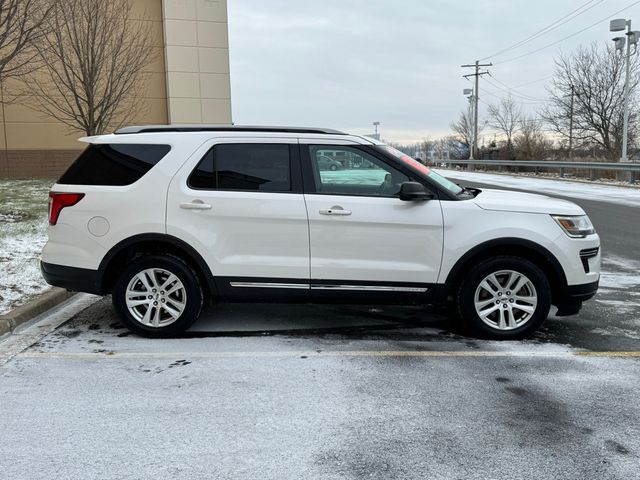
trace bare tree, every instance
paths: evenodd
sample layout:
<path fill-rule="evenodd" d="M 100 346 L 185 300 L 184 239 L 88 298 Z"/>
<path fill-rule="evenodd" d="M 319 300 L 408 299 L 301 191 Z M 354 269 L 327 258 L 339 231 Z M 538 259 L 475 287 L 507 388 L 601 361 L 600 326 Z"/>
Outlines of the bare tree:
<path fill-rule="evenodd" d="M 460 111 L 458 119 L 450 124 L 450 128 L 454 133 L 455 138 L 461 143 L 470 149 L 473 143 L 474 120 L 472 115 L 470 109 Z M 479 129 L 481 132 L 482 128 L 479 124 Z"/>
<path fill-rule="evenodd" d="M 0 0 L 0 81 L 23 75 L 37 66 L 35 45 L 46 32 L 43 25 L 55 4 L 55 0 Z"/>
<path fill-rule="evenodd" d="M 553 143 L 545 134 L 541 125 L 541 120 L 530 117 L 525 117 L 520 121 L 519 133 L 514 136 L 513 142 L 516 155 L 518 159 L 527 160 L 539 160 L 544 159 L 546 155 L 553 147 Z"/>
<path fill-rule="evenodd" d="M 488 124 L 493 128 L 497 129 L 500 133 L 505 135 L 506 138 L 508 154 L 512 157 L 513 145 L 513 136 L 519 129 L 523 115 L 521 107 L 515 102 L 510 95 L 501 99 L 498 104 L 489 105 L 488 110 L 489 119 Z"/>
<path fill-rule="evenodd" d="M 49 115 L 74 130 L 80 130 L 89 135 L 104 133 L 107 129 L 120 126 L 132 112 L 139 111 L 143 69 L 153 60 L 150 30 L 150 22 L 131 19 L 131 0 L 64 0 L 48 17 L 46 26 L 51 30 L 38 45 L 38 53 L 44 68 L 27 81 L 35 109 Z"/>
<path fill-rule="evenodd" d="M 617 160 L 621 153 L 623 122 L 624 81 L 625 69 L 623 56 L 616 54 L 615 49 L 609 46 L 603 48 L 594 43 L 588 47 L 582 47 L 570 54 L 560 56 L 555 62 L 556 66 L 553 79 L 549 88 L 550 102 L 542 111 L 542 115 L 556 133 L 568 140 L 571 131 L 574 142 L 584 146 L 595 145 L 603 149 L 610 160 Z M 637 87 L 640 80 L 637 55 L 632 57 L 630 88 L 631 98 L 629 132 L 634 136 L 638 123 L 637 106 Z"/>

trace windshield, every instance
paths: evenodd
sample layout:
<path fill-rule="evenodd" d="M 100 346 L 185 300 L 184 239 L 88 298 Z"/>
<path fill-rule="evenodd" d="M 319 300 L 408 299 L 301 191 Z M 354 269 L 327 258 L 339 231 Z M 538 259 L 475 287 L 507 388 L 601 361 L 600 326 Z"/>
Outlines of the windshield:
<path fill-rule="evenodd" d="M 454 195 L 457 195 L 463 191 L 461 187 L 435 172 L 423 164 L 412 158 L 406 154 L 394 148 L 387 145 L 380 145 L 377 147 L 407 165 L 414 171 L 430 179 Z"/>

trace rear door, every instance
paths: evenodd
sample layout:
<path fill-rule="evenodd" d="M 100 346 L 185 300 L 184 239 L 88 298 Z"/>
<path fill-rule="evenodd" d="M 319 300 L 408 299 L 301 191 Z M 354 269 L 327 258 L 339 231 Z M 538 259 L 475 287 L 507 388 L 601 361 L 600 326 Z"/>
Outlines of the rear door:
<path fill-rule="evenodd" d="M 427 201 L 401 201 L 398 196 L 401 183 L 415 180 L 410 173 L 369 149 L 356 145 L 321 144 L 314 140 L 301 140 L 301 150 L 305 180 L 305 193 L 310 229 L 312 295 L 319 296 L 344 292 L 346 297 L 354 298 L 355 293 L 374 293 L 373 300 L 389 296 L 397 298 L 402 294 L 429 294 L 437 280 L 442 256 L 443 220 L 440 203 L 437 197 Z M 340 165 L 336 170 L 327 169 L 323 157 L 331 158 Z"/>
<path fill-rule="evenodd" d="M 283 294 L 290 299 L 296 297 L 307 298 L 310 274 L 308 221 L 302 191 L 298 144 L 295 138 L 286 139 L 245 138 L 213 140 L 202 146 L 174 177 L 169 188 L 167 212 L 167 233 L 188 242 L 203 256 L 216 280 L 221 297 L 272 300 Z"/>

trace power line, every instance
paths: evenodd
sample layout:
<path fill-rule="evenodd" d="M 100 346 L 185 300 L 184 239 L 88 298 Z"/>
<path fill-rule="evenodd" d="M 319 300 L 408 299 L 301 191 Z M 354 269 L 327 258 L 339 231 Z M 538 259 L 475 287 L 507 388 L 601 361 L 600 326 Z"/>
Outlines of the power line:
<path fill-rule="evenodd" d="M 516 85 L 513 87 L 507 87 L 511 90 L 514 90 L 543 81 L 553 78 L 553 74 L 545 77 L 534 80 L 521 84 Z M 504 91 L 504 89 L 500 88 L 497 88 L 499 89 L 491 93 L 505 92 Z M 492 75 L 493 79 L 496 80 L 495 76 Z M 502 81 L 501 83 L 506 86 Z M 526 94 L 521 94 L 524 95 Z"/>
<path fill-rule="evenodd" d="M 526 56 L 534 54 L 551 47 L 556 45 L 585 31 L 590 29 L 628 9 L 640 3 L 640 0 L 637 0 L 631 4 L 604 18 L 572 34 L 562 38 L 552 43 L 529 52 L 508 59 L 498 63 L 502 64 L 517 60 Z"/>
<path fill-rule="evenodd" d="M 494 83 L 488 79 L 485 79 L 487 82 L 502 92 L 507 93 L 517 98 L 531 102 L 542 102 L 546 101 L 546 100 L 523 94 L 513 89 L 507 85 L 497 79 L 491 75 L 492 79 L 498 82 L 503 85 L 506 89 Z"/>
<path fill-rule="evenodd" d="M 522 84 L 517 85 L 513 88 L 520 88 L 526 86 L 543 81 L 553 78 L 553 74 L 548 76 Z"/>
<path fill-rule="evenodd" d="M 520 41 L 493 54 L 482 59 L 483 60 L 501 55 L 513 49 L 518 48 L 552 31 L 556 29 L 590 10 L 606 0 L 600 0 L 596 3 L 590 6 L 595 0 L 589 0 L 589 1 L 549 25 Z"/>
<path fill-rule="evenodd" d="M 493 81 L 497 82 L 501 85 L 506 88 L 508 92 L 517 96 L 519 96 L 525 99 L 536 101 L 543 101 L 545 100 L 531 95 L 520 92 L 514 87 L 511 87 L 498 79 L 495 76 L 491 75 Z"/>
<path fill-rule="evenodd" d="M 542 103 L 546 102 L 546 100 L 534 101 L 530 101 L 517 98 L 514 101 L 519 104 L 524 105 L 538 105 Z M 497 99 L 502 100 L 503 96 L 496 95 L 496 92 L 489 92 L 483 88 L 479 88 L 484 94 L 489 95 Z M 481 99 L 478 100 L 486 105 L 490 105 Z M 503 89 L 499 91 L 506 93 Z"/>
<path fill-rule="evenodd" d="M 514 97 L 529 101 L 537 101 L 538 99 L 520 94 L 517 92 L 513 91 L 507 86 L 503 84 L 501 84 L 505 86 L 501 88 L 501 86 L 494 83 L 488 79 L 486 79 L 489 84 L 496 88 L 500 91 L 504 93 L 506 93 Z"/>

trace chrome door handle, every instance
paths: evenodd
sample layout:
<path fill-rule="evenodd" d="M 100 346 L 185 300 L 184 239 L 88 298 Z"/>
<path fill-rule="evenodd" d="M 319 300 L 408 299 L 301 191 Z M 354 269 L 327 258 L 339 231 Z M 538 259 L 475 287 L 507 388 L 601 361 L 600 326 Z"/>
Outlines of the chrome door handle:
<path fill-rule="evenodd" d="M 319 212 L 321 215 L 344 216 L 348 216 L 352 214 L 353 213 L 349 210 L 345 210 L 343 207 L 339 206 L 333 206 L 333 207 L 326 209 L 320 209 Z"/>
<path fill-rule="evenodd" d="M 207 210 L 212 208 L 212 206 L 203 202 L 199 200 L 195 200 L 191 202 L 186 202 L 180 203 L 180 208 L 190 210 Z"/>

